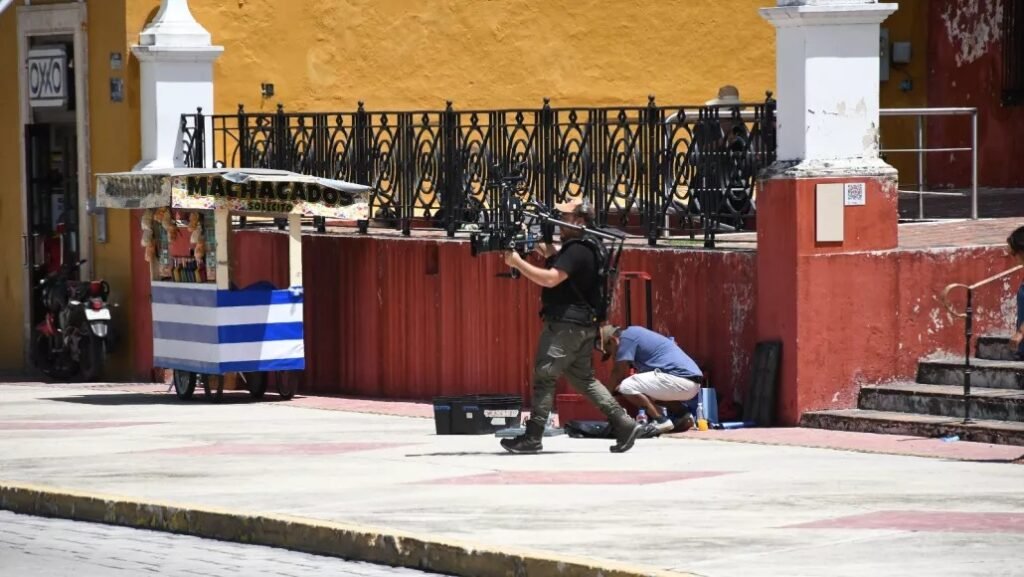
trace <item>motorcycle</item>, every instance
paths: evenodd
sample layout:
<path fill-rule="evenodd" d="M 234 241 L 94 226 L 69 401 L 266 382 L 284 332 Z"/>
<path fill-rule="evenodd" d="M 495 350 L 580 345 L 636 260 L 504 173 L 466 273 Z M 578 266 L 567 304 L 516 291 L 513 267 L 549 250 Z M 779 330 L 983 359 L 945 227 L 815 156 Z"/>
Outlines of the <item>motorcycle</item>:
<path fill-rule="evenodd" d="M 40 281 L 41 301 L 46 311 L 44 318 L 34 329 L 33 361 L 37 368 L 51 378 L 66 380 L 79 375 L 86 381 L 93 381 L 101 374 L 106 355 L 110 347 L 110 332 L 111 314 L 108 302 L 110 287 L 106 281 L 98 280 L 79 282 L 70 279 L 70 274 L 87 261 L 81 260 L 76 263 L 64 266 L 58 271 L 50 274 Z"/>

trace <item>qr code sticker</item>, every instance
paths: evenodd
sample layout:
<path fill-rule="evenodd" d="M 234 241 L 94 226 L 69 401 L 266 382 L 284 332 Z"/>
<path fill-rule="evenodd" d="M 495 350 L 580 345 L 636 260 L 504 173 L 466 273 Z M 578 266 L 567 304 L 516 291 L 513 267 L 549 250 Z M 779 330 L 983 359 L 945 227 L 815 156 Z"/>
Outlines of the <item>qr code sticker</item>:
<path fill-rule="evenodd" d="M 862 206 L 866 204 L 865 191 L 865 183 L 846 183 L 844 186 L 845 205 L 850 206 Z"/>

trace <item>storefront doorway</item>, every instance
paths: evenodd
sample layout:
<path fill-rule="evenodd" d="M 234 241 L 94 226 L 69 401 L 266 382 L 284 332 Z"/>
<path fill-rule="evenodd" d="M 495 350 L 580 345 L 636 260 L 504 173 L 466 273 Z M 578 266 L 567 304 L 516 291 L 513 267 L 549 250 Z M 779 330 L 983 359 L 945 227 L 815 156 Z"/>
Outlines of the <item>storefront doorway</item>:
<path fill-rule="evenodd" d="M 87 108 L 87 40 L 84 26 L 86 11 L 84 2 L 18 7 L 19 54 L 23 63 L 19 79 L 23 141 L 22 233 L 24 245 L 24 343 L 30 343 L 32 327 L 40 321 L 44 312 L 40 302 L 39 283 L 46 275 L 90 257 L 90 234 L 87 217 L 88 175 Z M 73 274 L 72 278 L 87 278 L 91 271 L 91 262 Z M 29 347 L 25 346 L 25 360 L 29 360 Z"/>

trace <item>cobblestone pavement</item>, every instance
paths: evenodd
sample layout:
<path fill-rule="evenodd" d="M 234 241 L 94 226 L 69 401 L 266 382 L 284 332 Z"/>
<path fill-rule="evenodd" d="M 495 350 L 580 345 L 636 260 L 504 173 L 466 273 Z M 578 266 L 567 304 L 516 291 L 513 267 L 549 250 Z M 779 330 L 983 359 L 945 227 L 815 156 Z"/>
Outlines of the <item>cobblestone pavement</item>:
<path fill-rule="evenodd" d="M 306 554 L 272 548 L 215 541 L 186 536 L 96 524 L 26 516 L 0 510 L 0 575 L 7 577 L 137 577 L 151 575 L 194 577 L 428 577 L 434 574 Z"/>

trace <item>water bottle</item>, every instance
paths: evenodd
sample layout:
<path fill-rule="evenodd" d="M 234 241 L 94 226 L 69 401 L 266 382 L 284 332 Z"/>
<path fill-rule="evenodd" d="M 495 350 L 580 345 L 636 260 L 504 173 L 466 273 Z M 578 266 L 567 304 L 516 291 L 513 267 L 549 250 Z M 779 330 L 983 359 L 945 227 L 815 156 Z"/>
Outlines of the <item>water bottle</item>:
<path fill-rule="evenodd" d="M 697 422 L 698 430 L 703 431 L 708 431 L 708 423 L 705 415 L 702 401 L 699 401 L 697 408 Z"/>
<path fill-rule="evenodd" d="M 648 418 L 644 409 L 639 409 L 637 416 L 636 422 L 640 425 L 644 425 L 648 424 Z"/>

